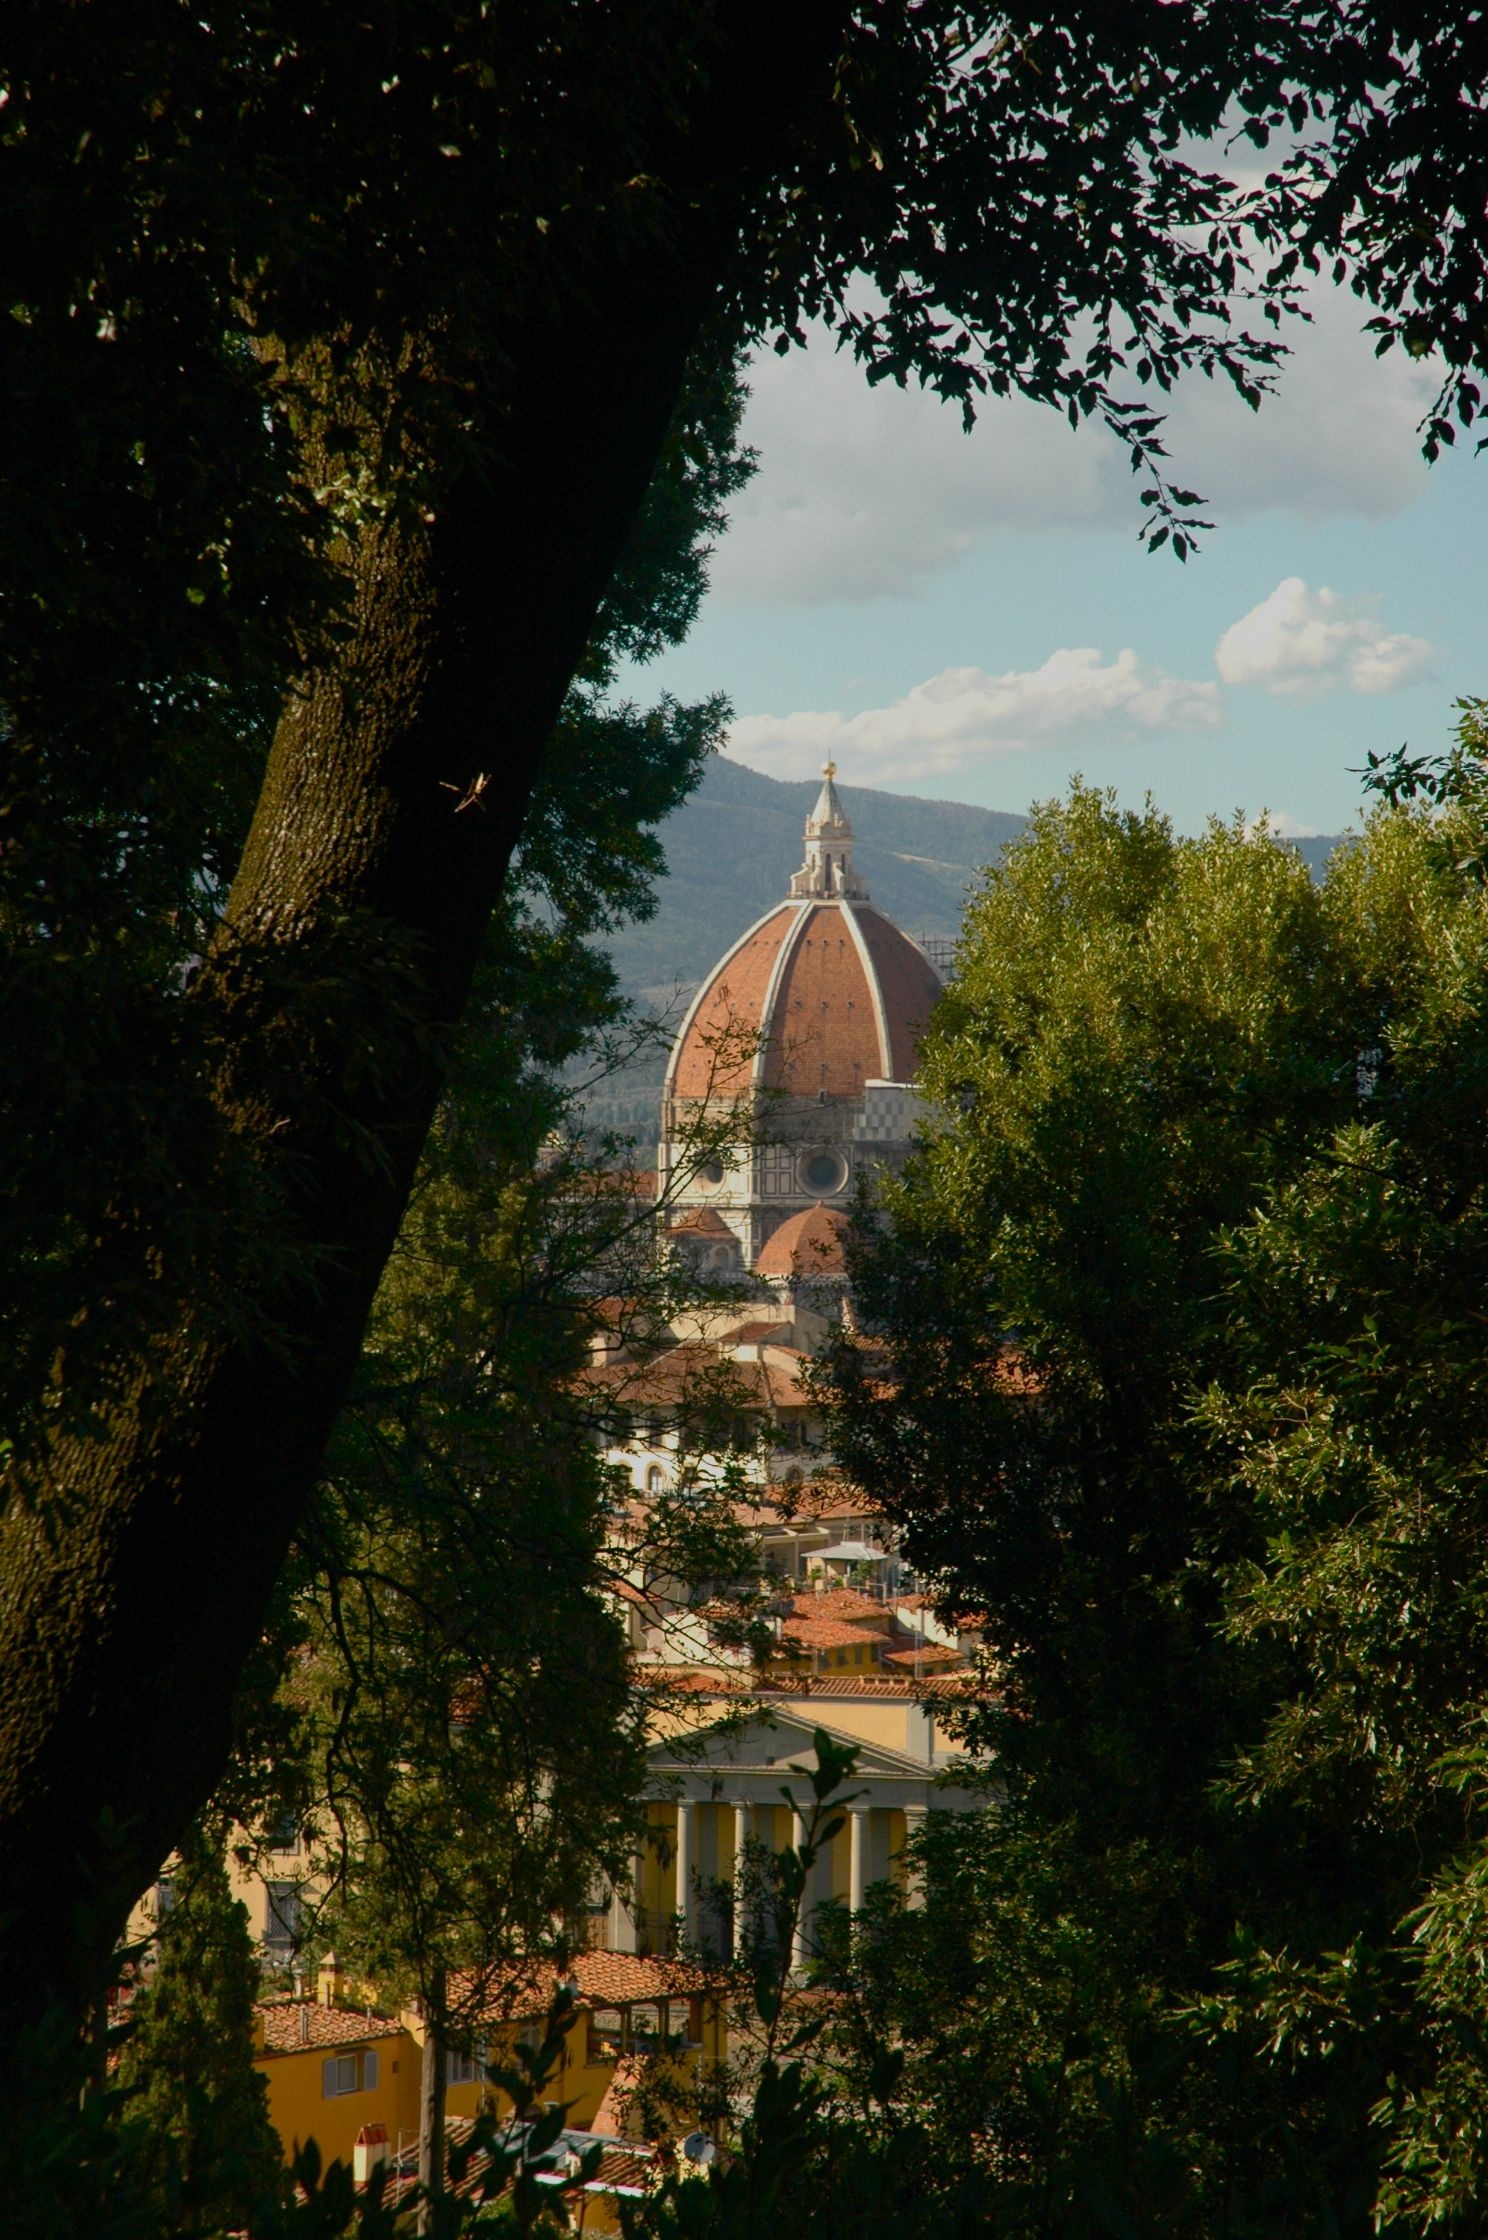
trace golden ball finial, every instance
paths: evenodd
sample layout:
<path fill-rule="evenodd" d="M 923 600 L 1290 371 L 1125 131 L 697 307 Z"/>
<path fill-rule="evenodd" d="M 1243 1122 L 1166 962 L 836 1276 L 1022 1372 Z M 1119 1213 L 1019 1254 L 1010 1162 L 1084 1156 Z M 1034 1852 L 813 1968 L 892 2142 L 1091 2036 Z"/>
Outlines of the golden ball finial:
<path fill-rule="evenodd" d="M 834 760 L 829 759 L 823 767 L 823 775 L 829 782 L 835 778 L 837 767 Z"/>

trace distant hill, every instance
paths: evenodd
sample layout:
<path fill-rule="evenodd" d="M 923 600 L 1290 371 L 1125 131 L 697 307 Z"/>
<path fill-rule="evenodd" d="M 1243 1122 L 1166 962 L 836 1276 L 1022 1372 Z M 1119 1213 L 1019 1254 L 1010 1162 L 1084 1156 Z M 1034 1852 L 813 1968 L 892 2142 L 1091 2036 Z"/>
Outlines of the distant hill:
<path fill-rule="evenodd" d="M 610 945 L 623 987 L 646 1005 L 676 1017 L 700 981 L 737 938 L 787 892 L 789 878 L 803 860 L 803 825 L 819 789 L 819 777 L 780 782 L 723 757 L 713 757 L 697 790 L 659 830 L 668 863 L 652 920 L 625 929 Z M 839 784 L 838 790 L 855 829 L 855 858 L 876 904 L 912 937 L 944 941 L 957 936 L 968 886 L 1027 825 L 1023 815 Z M 630 1134 L 641 1152 L 656 1140 L 664 1054 L 654 1052 L 586 1100 L 591 1125 Z M 1337 840 L 1322 835 L 1294 843 L 1318 878 Z"/>
<path fill-rule="evenodd" d="M 787 891 L 789 878 L 803 860 L 803 824 L 819 790 L 820 780 L 777 781 L 722 757 L 713 757 L 696 792 L 660 829 L 668 867 L 652 920 L 623 931 L 611 948 L 627 990 L 660 1002 L 679 987 L 693 988 L 733 941 Z M 877 906 L 915 937 L 955 937 L 968 884 L 1026 824 L 1019 815 L 838 784 L 856 834 L 856 860 Z"/>

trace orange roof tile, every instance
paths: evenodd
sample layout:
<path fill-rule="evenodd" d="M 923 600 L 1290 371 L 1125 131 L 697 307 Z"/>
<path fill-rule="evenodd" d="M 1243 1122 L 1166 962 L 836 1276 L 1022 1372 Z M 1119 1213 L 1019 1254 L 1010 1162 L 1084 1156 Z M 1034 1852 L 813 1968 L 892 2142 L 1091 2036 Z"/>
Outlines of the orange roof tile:
<path fill-rule="evenodd" d="M 670 1233 L 674 1235 L 689 1234 L 715 1236 L 729 1238 L 733 1233 L 713 1206 L 689 1208 L 671 1224 Z"/>
<path fill-rule="evenodd" d="M 668 1089 L 680 1097 L 731 1097 L 748 1089 L 753 1075 L 756 1047 L 767 995 L 781 948 L 799 916 L 798 906 L 785 902 L 747 932 L 715 969 L 696 1000 L 676 1044 L 669 1067 Z"/>
<path fill-rule="evenodd" d="M 799 1617 L 853 1621 L 868 1620 L 886 1628 L 891 1622 L 891 1614 L 883 1604 L 855 1589 L 837 1588 L 814 1592 L 795 1593 L 792 1603 L 794 1614 Z"/>
<path fill-rule="evenodd" d="M 789 1617 L 782 1622 L 782 1639 L 812 1649 L 858 1645 L 875 1638 L 866 1627 L 834 1619 L 817 1619 L 806 1617 Z"/>
<path fill-rule="evenodd" d="M 653 1201 L 658 1194 L 658 1176 L 655 1168 L 639 1169 L 620 1167 L 608 1168 L 601 1167 L 575 1173 L 567 1186 L 574 1197 L 613 1198 L 618 1201 L 630 1198 L 645 1202 Z"/>
<path fill-rule="evenodd" d="M 667 1094 L 682 1097 L 735 1097 L 755 1085 L 801 1097 L 861 1095 L 868 1079 L 909 1080 L 940 979 L 922 950 L 865 900 L 820 897 L 785 901 L 750 928 L 721 960 L 698 993 L 678 1037 L 668 1069 Z"/>
<path fill-rule="evenodd" d="M 758 1682 L 753 1693 L 785 1702 L 798 1698 L 823 1698 L 882 1700 L 915 1700 L 960 1692 L 966 1675 L 938 1675 L 917 1681 L 899 1674 L 887 1674 L 875 1669 L 854 1673 L 804 1674 L 798 1679 Z"/>
<path fill-rule="evenodd" d="M 941 980 L 922 950 L 880 912 L 870 906 L 857 906 L 856 921 L 867 947 L 878 979 L 891 1046 L 887 1077 L 900 1081 L 910 1081 L 917 1063 L 918 1048 L 935 1001 L 941 991 Z"/>
<path fill-rule="evenodd" d="M 828 1275 L 844 1274 L 846 1267 L 845 1245 L 851 1226 L 845 1214 L 820 1202 L 786 1220 L 766 1241 L 755 1258 L 756 1273 L 780 1277 L 817 1274 Z"/>
<path fill-rule="evenodd" d="M 553 2004 L 561 1980 L 570 1980 L 576 1985 L 575 2004 L 580 2009 L 626 2004 L 634 2001 L 686 1996 L 703 1987 L 700 1972 L 682 1963 L 619 1952 L 587 1950 L 574 1954 L 565 1976 L 552 1962 L 537 1964 L 507 1979 L 480 1984 L 469 1972 L 451 1979 L 451 2004 L 467 2010 L 467 2021 L 477 2015 L 493 2020 L 540 2014 Z"/>
<path fill-rule="evenodd" d="M 804 1097 L 861 1094 L 867 1079 L 885 1077 L 891 1063 L 880 1037 L 876 997 L 846 904 L 821 900 L 807 907 L 789 942 L 769 1011 L 759 1022 L 767 1041 L 763 1077 L 767 1089 Z"/>
<path fill-rule="evenodd" d="M 585 2185 L 583 2191 L 595 2193 L 621 2193 L 639 2195 L 649 2191 L 657 2176 L 657 2156 L 655 2150 L 638 2144 L 626 2147 L 605 2145 L 595 2177 Z M 582 2145 L 583 2136 L 576 2135 Z"/>
<path fill-rule="evenodd" d="M 725 1400 L 743 1410 L 802 1407 L 809 1403 L 799 1376 L 789 1363 L 754 1360 L 737 1361 L 719 1344 L 694 1341 L 675 1346 L 645 1362 L 605 1360 L 594 1362 L 577 1373 L 576 1385 L 607 1391 L 633 1409 L 688 1406 L 703 1398 Z"/>
<path fill-rule="evenodd" d="M 800 1485 L 772 1487 L 771 1496 L 752 1502 L 733 1503 L 734 1518 L 742 1526 L 766 1529 L 857 1519 L 872 1523 L 882 1522 L 879 1513 L 862 1493 L 843 1489 L 843 1480 L 834 1477 L 811 1480 Z"/>
<path fill-rule="evenodd" d="M 299 2052 L 308 2048 L 328 2049 L 351 2046 L 400 2034 L 405 2026 L 397 2019 L 321 2005 L 318 2001 L 306 1998 L 260 2002 L 256 2010 L 263 2020 L 263 2053 L 273 2055 Z"/>

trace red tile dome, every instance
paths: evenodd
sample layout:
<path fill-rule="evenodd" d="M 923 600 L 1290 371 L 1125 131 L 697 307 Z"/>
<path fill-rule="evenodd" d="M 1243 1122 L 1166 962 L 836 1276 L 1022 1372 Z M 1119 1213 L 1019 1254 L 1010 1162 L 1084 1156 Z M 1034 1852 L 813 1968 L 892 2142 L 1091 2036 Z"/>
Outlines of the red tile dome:
<path fill-rule="evenodd" d="M 838 1275 L 846 1273 L 846 1245 L 851 1226 L 845 1214 L 820 1202 L 786 1220 L 764 1243 L 754 1264 L 758 1274 L 786 1277 L 812 1275 Z"/>
<path fill-rule="evenodd" d="M 757 1087 L 800 1097 L 861 1095 L 868 1079 L 909 1080 L 915 1069 L 917 1049 L 941 982 L 924 952 L 866 899 L 801 897 L 781 904 L 752 926 L 716 966 L 694 1000 L 674 1048 L 666 1079 L 668 1095 L 698 1098 L 739 1096 Z"/>

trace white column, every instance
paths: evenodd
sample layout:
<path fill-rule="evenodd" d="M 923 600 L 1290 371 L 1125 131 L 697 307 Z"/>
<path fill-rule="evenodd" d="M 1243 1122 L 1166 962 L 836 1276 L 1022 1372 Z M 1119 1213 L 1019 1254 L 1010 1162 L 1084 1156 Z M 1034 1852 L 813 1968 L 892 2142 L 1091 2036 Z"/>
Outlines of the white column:
<path fill-rule="evenodd" d="M 676 1910 L 681 1918 L 681 1932 L 684 1940 L 691 1942 L 695 1934 L 695 1904 L 692 1884 L 696 1860 L 695 1803 L 688 1799 L 679 1799 L 677 1805 L 675 1860 L 676 1870 Z"/>
<path fill-rule="evenodd" d="M 641 1952 L 649 1941 L 649 1924 L 643 1896 L 648 1853 L 645 1843 L 637 1847 L 631 1859 L 631 1883 L 628 1897 L 618 1889 L 612 1904 L 613 1950 Z"/>
<path fill-rule="evenodd" d="M 849 1906 L 853 1915 L 859 1914 L 864 1908 L 867 1876 L 868 1805 L 859 1804 L 848 1807 L 849 1857 Z"/>
<path fill-rule="evenodd" d="M 815 1878 L 814 1870 L 808 1873 L 794 1932 L 791 1963 L 793 1973 L 803 1973 L 807 1962 L 809 1921 L 813 1906 L 813 1886 Z M 792 1808 L 791 1842 L 798 1853 L 806 1840 L 806 1819 L 798 1809 Z"/>
<path fill-rule="evenodd" d="M 927 1809 L 924 1805 L 907 1805 L 904 1809 L 906 1828 L 906 1901 L 913 1909 L 924 1905 L 923 1870 L 918 1861 L 908 1856 L 908 1845 L 923 1830 Z"/>
<path fill-rule="evenodd" d="M 751 1806 L 746 1802 L 736 1801 L 733 1806 L 734 1828 L 734 1845 L 732 1875 L 734 1898 L 733 1941 L 733 1958 L 742 1958 L 745 1940 L 747 1896 L 745 1884 L 746 1858 L 751 1832 Z"/>
<path fill-rule="evenodd" d="M 639 1903 L 638 1891 L 633 1892 L 631 1900 L 628 1904 L 619 1886 L 612 1890 L 607 1928 L 608 1946 L 612 1952 L 635 1952 L 639 1943 L 636 1913 Z"/>

